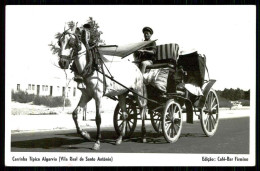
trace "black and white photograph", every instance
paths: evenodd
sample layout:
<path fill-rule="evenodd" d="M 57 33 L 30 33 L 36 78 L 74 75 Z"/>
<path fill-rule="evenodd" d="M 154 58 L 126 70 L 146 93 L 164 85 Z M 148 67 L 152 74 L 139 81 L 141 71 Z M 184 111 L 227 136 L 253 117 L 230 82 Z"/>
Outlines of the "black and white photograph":
<path fill-rule="evenodd" d="M 252 5 L 53 5 L 6 5 L 5 30 L 5 166 L 12 166 L 255 166 L 256 133 L 256 87 L 256 6 Z"/>

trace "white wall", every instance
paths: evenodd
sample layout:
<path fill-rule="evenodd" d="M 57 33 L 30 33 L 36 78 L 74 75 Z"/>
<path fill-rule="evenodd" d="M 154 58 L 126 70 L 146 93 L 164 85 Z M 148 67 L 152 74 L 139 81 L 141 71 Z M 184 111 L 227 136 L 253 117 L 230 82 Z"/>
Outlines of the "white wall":
<path fill-rule="evenodd" d="M 20 86 L 20 90 L 28 92 L 30 94 L 37 94 L 38 85 L 39 87 L 39 95 L 46 96 L 50 95 L 51 93 L 51 86 L 52 88 L 52 96 L 62 96 L 63 94 L 63 88 L 65 88 L 65 79 L 54 78 L 50 79 L 45 79 L 39 80 L 35 79 L 31 80 L 25 79 L 27 80 L 17 80 L 12 83 L 12 91 L 13 89 L 16 93 L 18 91 L 17 88 L 18 83 Z M 68 87 L 68 92 L 67 96 L 70 97 L 78 97 L 81 95 L 81 91 L 77 89 L 77 83 L 72 80 L 71 80 Z"/>

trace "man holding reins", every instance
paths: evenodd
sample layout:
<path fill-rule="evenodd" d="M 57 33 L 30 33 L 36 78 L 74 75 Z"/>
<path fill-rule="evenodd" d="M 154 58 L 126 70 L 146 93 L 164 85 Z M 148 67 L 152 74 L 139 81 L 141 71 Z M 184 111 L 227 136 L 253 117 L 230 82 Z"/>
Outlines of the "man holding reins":
<path fill-rule="evenodd" d="M 144 47 L 140 50 L 139 50 L 134 54 L 137 55 L 139 57 L 140 67 L 141 72 L 144 74 L 147 66 L 152 65 L 154 60 L 155 60 L 156 48 L 156 44 L 157 43 L 153 42 Z M 144 36 L 145 40 L 143 41 L 151 41 L 151 37 L 153 34 L 153 30 L 149 27 L 144 27 L 142 31 L 143 31 Z"/>

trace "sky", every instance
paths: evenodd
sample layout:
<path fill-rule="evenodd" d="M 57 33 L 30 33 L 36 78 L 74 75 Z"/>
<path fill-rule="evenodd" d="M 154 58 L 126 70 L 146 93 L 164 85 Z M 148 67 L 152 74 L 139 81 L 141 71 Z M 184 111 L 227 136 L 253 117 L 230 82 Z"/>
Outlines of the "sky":
<path fill-rule="evenodd" d="M 58 32 L 63 32 L 65 23 L 72 20 L 78 22 L 78 26 L 83 24 L 91 17 L 98 22 L 100 29 L 103 33 L 100 38 L 106 41 L 106 45 L 123 45 L 143 41 L 142 27 L 149 26 L 155 31 L 151 39 L 157 39 L 157 45 L 171 43 L 177 43 L 184 50 L 195 48 L 198 52 L 206 55 L 210 78 L 218 80 L 213 87 L 215 90 L 222 90 L 225 88 L 238 88 L 247 90 L 255 87 L 256 43 L 256 7 L 252 5 L 204 6 L 205 5 L 195 6 L 152 5 L 136 6 L 119 6 L 111 5 L 107 6 L 91 5 L 92 6 L 82 5 L 64 6 L 6 5 L 6 77 L 10 79 L 14 82 L 19 79 L 29 79 L 40 78 L 47 79 L 55 76 L 60 77 L 64 77 L 64 72 L 56 66 L 58 57 L 52 54 L 48 45 L 52 42 L 56 42 L 54 35 Z"/>

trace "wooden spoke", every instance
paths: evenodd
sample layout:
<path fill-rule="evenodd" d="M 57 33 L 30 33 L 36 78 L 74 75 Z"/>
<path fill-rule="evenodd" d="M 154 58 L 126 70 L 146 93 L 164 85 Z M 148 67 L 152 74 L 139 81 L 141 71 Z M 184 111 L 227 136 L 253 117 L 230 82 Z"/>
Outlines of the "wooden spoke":
<path fill-rule="evenodd" d="M 173 124 L 172 130 L 173 132 L 173 129 L 175 134 L 173 134 L 173 136 L 176 135 L 178 131 L 177 132 L 175 128 Z"/>
<path fill-rule="evenodd" d="M 215 104 L 212 108 L 212 110 L 217 108 L 218 104 Z"/>
<path fill-rule="evenodd" d="M 171 120 L 170 116 L 168 114 L 166 117 L 166 120 Z"/>
<path fill-rule="evenodd" d="M 126 121 L 125 132 L 127 132 L 127 123 Z"/>
<path fill-rule="evenodd" d="M 128 123 L 131 122 L 129 123 L 134 124 L 134 122 L 130 120 L 129 119 Z"/>
<path fill-rule="evenodd" d="M 214 103 L 215 105 L 216 98 L 213 98 L 211 105 L 211 108 Z"/>
<path fill-rule="evenodd" d="M 209 123 L 208 122 L 209 116 L 208 114 L 207 117 L 205 120 L 205 124 Z"/>
<path fill-rule="evenodd" d="M 121 127 L 124 121 L 122 121 L 119 125 L 118 127 Z"/>
<path fill-rule="evenodd" d="M 211 127 L 213 131 L 214 129 L 214 125 L 216 125 L 212 122 L 214 122 L 212 118 L 212 116 L 210 117 L 211 119 L 210 118 L 211 122 Z"/>
<path fill-rule="evenodd" d="M 171 125 L 172 124 L 167 124 L 166 127 L 166 131 L 168 131 Z"/>
<path fill-rule="evenodd" d="M 210 133 L 212 129 L 212 126 L 211 128 L 212 124 L 211 117 L 209 117 L 209 123 L 208 121 L 209 129 L 208 129 Z"/>
<path fill-rule="evenodd" d="M 131 130 L 131 126 L 130 126 L 129 122 L 127 122 L 127 126 L 126 127 L 128 126 L 129 130 Z"/>

